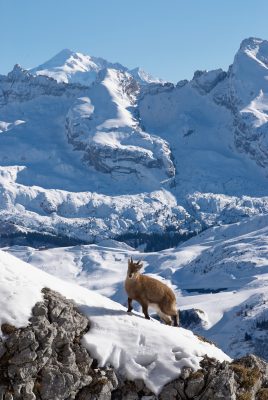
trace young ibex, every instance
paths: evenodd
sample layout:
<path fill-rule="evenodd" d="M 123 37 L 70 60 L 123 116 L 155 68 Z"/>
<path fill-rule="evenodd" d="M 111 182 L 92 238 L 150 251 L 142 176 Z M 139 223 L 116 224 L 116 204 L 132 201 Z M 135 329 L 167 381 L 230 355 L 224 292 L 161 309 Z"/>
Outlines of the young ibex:
<path fill-rule="evenodd" d="M 144 313 L 146 319 L 150 319 L 148 312 L 148 307 L 150 306 L 155 309 L 160 318 L 167 324 L 171 325 L 173 319 L 174 326 L 178 326 L 178 315 L 175 296 L 173 292 L 169 287 L 158 280 L 141 274 L 139 272 L 143 265 L 140 261 L 134 262 L 131 258 L 128 262 L 128 267 L 127 276 L 125 282 L 125 289 L 128 295 L 128 312 L 132 312 L 132 300 L 136 300 L 141 304 L 143 313 Z"/>

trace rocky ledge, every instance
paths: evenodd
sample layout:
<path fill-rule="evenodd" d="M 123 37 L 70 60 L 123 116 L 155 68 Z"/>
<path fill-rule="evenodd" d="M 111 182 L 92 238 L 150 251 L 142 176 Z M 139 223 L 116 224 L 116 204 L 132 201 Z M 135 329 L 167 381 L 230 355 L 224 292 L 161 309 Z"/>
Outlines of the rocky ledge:
<path fill-rule="evenodd" d="M 110 365 L 103 368 L 98 367 L 97 361 L 93 359 L 81 343 L 81 338 L 90 328 L 90 321 L 79 312 L 74 303 L 52 290 L 45 288 L 43 292 L 44 300 L 36 304 L 32 311 L 32 316 L 27 327 L 18 329 L 8 324 L 3 324 L 1 328 L 5 338 L 0 341 L 0 400 L 97 400 L 120 399 L 133 400 L 139 399 L 148 400 L 162 400 L 183 399 L 214 400 L 218 399 L 233 400 L 263 400 L 268 399 L 268 364 L 253 355 L 248 356 L 230 363 L 226 362 L 221 363 L 213 359 L 204 359 L 201 363 L 202 369 L 194 372 L 190 368 L 185 368 L 182 375 L 165 386 L 157 397 L 147 389 L 142 381 L 127 381 L 116 373 Z"/>

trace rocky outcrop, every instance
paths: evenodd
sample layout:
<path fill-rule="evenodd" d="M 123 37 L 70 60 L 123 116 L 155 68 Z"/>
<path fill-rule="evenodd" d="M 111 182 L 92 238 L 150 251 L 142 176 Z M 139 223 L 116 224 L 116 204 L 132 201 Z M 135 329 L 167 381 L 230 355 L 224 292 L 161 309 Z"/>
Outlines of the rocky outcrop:
<path fill-rule="evenodd" d="M 204 95 L 208 93 L 227 77 L 227 73 L 221 69 L 216 69 L 218 70 L 206 71 L 195 71 L 194 76 L 192 82 L 193 87 L 194 87 L 198 90 L 200 94 L 204 94 Z"/>
<path fill-rule="evenodd" d="M 207 326 L 208 324 L 208 317 L 206 313 L 202 310 L 193 308 L 192 309 L 180 310 L 180 324 L 183 328 L 188 329 L 195 331 L 201 328 L 201 329 Z"/>
<path fill-rule="evenodd" d="M 8 324 L 2 324 L 2 330 L 5 340 L 0 341 L 0 400 L 7 400 L 98 400 L 134 400 L 138 399 L 157 400 L 186 400 L 190 399 L 209 400 L 221 399 L 230 400 L 263 400 L 268 398 L 268 364 L 253 355 L 248 356 L 230 363 L 226 362 L 221 363 L 213 359 L 206 358 L 201 363 L 202 369 L 194 372 L 189 368 L 184 368 L 182 376 L 166 385 L 158 396 L 152 393 L 141 380 L 127 381 L 116 373 L 111 367 L 99 368 L 96 360 L 93 360 L 81 343 L 81 337 L 91 327 L 88 319 L 79 312 L 74 303 L 55 292 L 49 289 L 43 289 L 44 300 L 36 304 L 33 308 L 29 326 L 18 329 Z"/>
<path fill-rule="evenodd" d="M 4 344 L 4 353 L 1 359 L 1 387 L 2 397 L 6 398 L 9 393 L 9 399 L 24 399 L 31 400 L 36 398 L 47 399 L 57 398 L 62 399 L 68 398 L 73 399 L 78 391 L 93 380 L 88 373 L 92 360 L 86 351 L 80 344 L 80 338 L 89 328 L 89 321 L 78 312 L 73 304 L 52 291 L 44 290 L 44 302 L 36 304 L 33 310 L 33 314 L 28 327 L 16 330 L 10 334 Z M 2 327 L 5 334 L 8 327 Z"/>
<path fill-rule="evenodd" d="M 113 371 L 109 368 L 97 369 L 94 365 L 93 360 L 80 342 L 81 337 L 89 328 L 89 320 L 77 310 L 75 304 L 50 289 L 43 289 L 44 301 L 36 304 L 32 311 L 33 315 L 27 328 L 14 329 L 8 324 L 2 325 L 2 332 L 7 335 L 7 339 L 1 343 L 0 376 L 0 400 L 12 399 L 29 400 L 40 399 L 45 400 L 84 399 L 85 388 L 90 386 L 91 397 L 85 397 L 90 399 L 99 398 L 108 398 L 104 396 L 94 397 L 93 394 L 107 393 L 117 386 L 117 380 Z"/>

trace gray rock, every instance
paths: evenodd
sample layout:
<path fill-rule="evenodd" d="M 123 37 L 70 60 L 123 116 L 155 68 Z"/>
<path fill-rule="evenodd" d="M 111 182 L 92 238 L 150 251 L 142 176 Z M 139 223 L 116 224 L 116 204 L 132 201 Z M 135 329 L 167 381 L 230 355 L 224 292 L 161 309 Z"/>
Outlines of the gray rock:
<path fill-rule="evenodd" d="M 188 380 L 187 385 L 185 389 L 185 393 L 188 397 L 189 399 L 197 395 L 195 394 L 200 394 L 205 385 L 205 377 L 202 371 L 198 371 L 194 374 L 192 374 L 190 379 Z"/>
<path fill-rule="evenodd" d="M 203 328 L 207 326 L 208 322 L 208 318 L 206 313 L 202 310 L 198 309 L 191 308 L 193 309 L 180 310 L 180 326 L 186 329 L 190 329 L 195 331 L 199 329 L 199 328 Z"/>
<path fill-rule="evenodd" d="M 44 299 L 43 303 L 37 303 L 33 310 L 33 314 L 28 327 L 16 330 L 8 336 L 4 345 L 6 351 L 0 360 L 0 364 L 3 376 L 0 383 L 6 379 L 6 389 L 2 391 L 5 399 L 11 386 L 12 399 L 31 400 L 37 399 L 48 400 L 74 399 L 77 393 L 84 387 L 91 384 L 93 379 L 91 375 L 91 365 L 93 361 L 86 350 L 80 343 L 80 338 L 89 328 L 89 320 L 77 310 L 75 304 L 57 293 L 49 289 L 43 289 Z"/>

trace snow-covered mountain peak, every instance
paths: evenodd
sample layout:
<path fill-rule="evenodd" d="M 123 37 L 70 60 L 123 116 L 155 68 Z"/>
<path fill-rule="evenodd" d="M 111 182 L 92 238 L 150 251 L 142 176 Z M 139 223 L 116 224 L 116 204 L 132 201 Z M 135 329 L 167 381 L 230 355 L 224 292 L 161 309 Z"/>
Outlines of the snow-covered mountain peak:
<path fill-rule="evenodd" d="M 49 68 L 58 67 L 63 65 L 76 53 L 71 50 L 66 48 L 62 50 L 46 62 L 42 64 L 38 67 L 36 68 L 43 67 L 51 67 Z"/>
<path fill-rule="evenodd" d="M 268 70 L 268 41 L 254 38 L 250 38 L 244 40 L 235 56 L 234 61 L 230 69 L 230 91 L 232 96 L 236 103 L 235 105 L 242 108 L 244 106 L 248 105 L 254 98 L 260 94 L 260 89 L 267 93 L 268 87 L 267 88 Z"/>
<path fill-rule="evenodd" d="M 95 79 L 99 71 L 105 68 L 114 68 L 124 70 L 128 69 L 127 68 L 118 63 L 111 63 L 101 58 L 89 56 L 79 52 L 75 52 L 65 48 L 49 60 L 35 68 L 31 69 L 30 72 L 37 75 L 44 75 L 49 76 L 60 82 L 70 83 L 75 82 L 90 85 Z"/>
<path fill-rule="evenodd" d="M 74 83 L 81 83 L 90 86 L 96 79 L 99 72 L 104 69 L 113 69 L 125 72 L 128 71 L 139 84 L 144 85 L 151 83 L 161 83 L 165 82 L 158 78 L 154 78 L 153 76 L 139 68 L 131 70 L 116 61 L 116 63 L 110 62 L 100 57 L 89 56 L 79 52 L 75 52 L 68 49 L 64 49 L 46 62 L 36 67 L 29 70 L 32 74 L 41 75 L 45 75 L 54 78 L 57 82 Z"/>
<path fill-rule="evenodd" d="M 268 73 L 268 41 L 260 39 L 254 38 L 249 38 L 242 41 L 240 48 L 237 53 L 234 60 L 233 69 L 235 72 L 237 68 L 240 74 L 243 70 L 248 73 L 248 78 L 253 81 L 253 84 L 256 84 L 256 78 L 261 78 L 267 79 Z M 258 87 L 260 86 L 260 82 L 258 82 Z M 240 79 L 244 77 L 243 74 Z"/>
<path fill-rule="evenodd" d="M 265 64 L 267 64 L 268 60 L 268 41 L 266 40 L 261 39 L 253 37 L 249 37 L 251 38 L 244 39 L 241 43 L 239 51 L 240 52 L 247 54 L 248 56 L 252 58 L 257 59 Z"/>
<path fill-rule="evenodd" d="M 142 85 L 152 83 L 158 83 L 162 84 L 166 82 L 165 81 L 159 78 L 155 77 L 149 73 L 138 67 L 137 67 L 133 69 L 129 71 L 129 72 L 138 83 Z"/>

